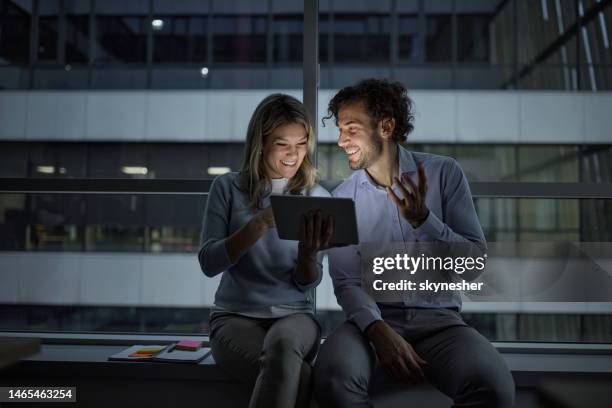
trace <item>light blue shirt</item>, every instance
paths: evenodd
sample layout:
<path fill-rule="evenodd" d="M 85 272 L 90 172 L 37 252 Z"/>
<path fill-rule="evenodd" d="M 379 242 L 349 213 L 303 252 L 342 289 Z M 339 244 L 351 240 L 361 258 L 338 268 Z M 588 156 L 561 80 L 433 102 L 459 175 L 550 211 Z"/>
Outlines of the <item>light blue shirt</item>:
<path fill-rule="evenodd" d="M 319 256 L 317 280 L 308 285 L 301 285 L 293 279 L 293 272 L 297 263 L 298 241 L 280 240 L 276 228 L 267 230 L 240 258 L 237 262 L 232 264 L 227 253 L 225 243 L 226 239 L 247 223 L 257 212 L 250 207 L 248 195 L 238 187 L 238 173 L 228 173 L 216 178 L 212 183 L 203 220 L 200 248 L 198 258 L 203 273 L 210 277 L 223 274 L 215 296 L 215 305 L 223 310 L 248 314 L 267 315 L 274 315 L 279 307 L 301 311 L 313 309 L 313 290 L 321 280 L 322 269 Z M 322 186 L 316 185 L 303 194 L 317 196 L 330 196 Z M 270 206 L 269 195 L 262 198 L 262 207 Z"/>
<path fill-rule="evenodd" d="M 410 223 L 401 216 L 398 209 L 388 196 L 384 187 L 375 184 L 364 169 L 355 172 L 332 192 L 332 196 L 353 198 L 355 205 L 360 243 L 411 242 L 472 242 L 482 249 L 487 249 L 483 232 L 477 217 L 467 181 L 458 163 L 452 158 L 425 153 L 411 152 L 400 146 L 399 151 L 399 175 L 408 174 L 417 185 L 417 166 L 422 164 L 427 180 L 427 190 L 425 202 L 430 214 L 420 227 L 414 229 Z M 336 296 L 348 319 L 364 330 L 373 322 L 382 318 L 378 305 L 361 287 L 361 254 L 359 244 L 328 250 L 330 272 Z M 441 297 L 434 297 L 427 300 L 410 300 L 398 305 L 401 307 L 461 307 L 460 293 L 452 292 Z M 394 191 L 401 197 L 395 186 Z"/>

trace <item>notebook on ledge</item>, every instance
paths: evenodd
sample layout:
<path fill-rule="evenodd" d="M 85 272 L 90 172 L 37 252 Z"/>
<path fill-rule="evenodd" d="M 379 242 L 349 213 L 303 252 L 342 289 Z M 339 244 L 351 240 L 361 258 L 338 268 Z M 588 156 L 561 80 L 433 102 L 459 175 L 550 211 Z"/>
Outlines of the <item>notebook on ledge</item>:
<path fill-rule="evenodd" d="M 109 357 L 109 361 L 144 361 L 196 363 L 207 357 L 210 353 L 210 348 L 201 348 L 196 351 L 184 351 L 175 349 L 171 351 L 167 351 L 168 347 L 163 345 L 135 345 Z M 153 349 L 156 348 L 161 348 L 162 350 L 155 354 L 147 354 L 143 353 L 139 356 L 137 355 L 139 350 L 148 349 Z"/>

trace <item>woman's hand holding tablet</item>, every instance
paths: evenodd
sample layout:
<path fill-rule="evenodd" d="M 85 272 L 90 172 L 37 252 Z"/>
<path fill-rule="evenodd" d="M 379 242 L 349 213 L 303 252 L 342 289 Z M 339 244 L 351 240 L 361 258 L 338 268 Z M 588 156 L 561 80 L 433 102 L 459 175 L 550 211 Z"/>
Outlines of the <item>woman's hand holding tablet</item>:
<path fill-rule="evenodd" d="M 359 243 L 354 204 L 353 200 L 349 198 L 321 197 L 282 195 L 272 195 L 270 199 L 279 236 L 282 239 L 302 241 L 318 235 L 321 241 L 322 230 L 324 232 L 331 227 L 331 236 L 324 246 L 328 248 L 335 246 Z M 312 228 L 310 233 L 307 227 L 311 224 L 304 224 L 303 228 L 301 223 L 306 223 L 308 216 L 312 218 Z M 315 223 L 317 213 L 322 224 Z M 304 235 L 303 240 L 301 232 L 302 227 Z M 331 223 L 327 221 L 331 215 Z M 316 227 L 320 233 L 317 234 Z M 304 217 L 304 221 L 300 220 Z"/>

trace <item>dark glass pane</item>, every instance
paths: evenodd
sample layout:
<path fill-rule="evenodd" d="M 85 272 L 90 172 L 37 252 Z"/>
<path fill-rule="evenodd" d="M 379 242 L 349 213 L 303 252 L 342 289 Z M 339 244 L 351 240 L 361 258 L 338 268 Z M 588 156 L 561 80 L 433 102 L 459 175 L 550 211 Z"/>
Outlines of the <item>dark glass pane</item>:
<path fill-rule="evenodd" d="M 30 145 L 29 173 L 30 177 L 41 178 L 82 178 L 86 176 L 86 161 L 87 145 L 79 143 L 38 143 Z"/>
<path fill-rule="evenodd" d="M 213 47 L 213 58 L 215 62 L 237 63 L 266 62 L 266 45 L 267 17 L 256 15 L 214 15 L 212 23 Z"/>
<path fill-rule="evenodd" d="M 28 169 L 28 144 L 17 142 L 0 142 L 0 177 L 13 178 L 18 178 L 27 177 Z"/>
<path fill-rule="evenodd" d="M 39 17 L 39 32 L 38 55 L 38 61 L 52 60 L 56 60 L 57 58 L 58 25 L 58 17 Z"/>
<path fill-rule="evenodd" d="M 302 61 L 303 47 L 303 17 L 300 15 L 275 15 L 272 26 L 274 43 L 274 62 L 281 62 L 294 63 Z"/>
<path fill-rule="evenodd" d="M 169 16 L 163 15 L 155 17 L 152 23 L 152 27 L 154 34 L 154 62 L 205 62 L 207 58 L 207 16 Z"/>
<path fill-rule="evenodd" d="M 399 50 L 399 56 L 400 60 L 413 62 L 418 60 L 421 54 L 418 32 L 418 20 L 417 16 L 401 15 L 398 20 L 399 26 L 399 36 L 398 40 Z"/>
<path fill-rule="evenodd" d="M 79 194 L 32 194 L 27 196 L 28 214 L 28 228 L 26 246 L 27 250 L 60 251 L 83 251 L 83 199 Z"/>
<path fill-rule="evenodd" d="M 85 15 L 68 15 L 66 19 L 65 58 L 67 63 L 80 64 L 84 64 L 88 62 L 89 35 L 89 17 Z"/>
<path fill-rule="evenodd" d="M 518 161 L 519 181 L 532 182 L 580 182 L 579 165 L 579 150 L 577 146 L 562 146 L 520 146 L 518 152 Z"/>
<path fill-rule="evenodd" d="M 95 62 L 100 63 L 141 63 L 146 61 L 146 38 L 148 29 L 147 24 L 147 18 L 143 16 L 131 16 L 127 17 L 115 16 L 98 16 L 96 19 L 97 40 Z"/>
<path fill-rule="evenodd" d="M 514 1 L 507 1 L 502 6 L 493 16 L 490 24 L 492 47 L 493 51 L 491 57 L 493 61 L 498 64 L 504 64 L 511 67 L 514 62 L 517 50 L 515 46 L 514 25 L 515 23 L 513 5 Z M 505 76 L 506 80 L 511 77 L 513 71 L 508 71 Z"/>
<path fill-rule="evenodd" d="M 91 144 L 88 149 L 87 170 L 87 176 L 91 178 L 145 178 L 149 177 L 149 170 L 147 166 L 147 160 L 146 145 L 135 143 L 130 144 L 110 143 L 100 143 L 98 144 Z"/>
<path fill-rule="evenodd" d="M 334 54 L 335 62 L 381 62 L 388 63 L 390 60 L 390 17 L 385 15 L 352 15 L 340 14 L 334 16 Z"/>
<path fill-rule="evenodd" d="M 319 59 L 321 63 L 329 61 L 329 52 L 330 54 L 329 45 L 330 27 L 328 13 L 321 12 L 319 16 Z"/>
<path fill-rule="evenodd" d="M 480 181 L 498 181 L 503 182 L 516 181 L 516 151 L 514 146 L 492 145 L 457 145 L 453 156 L 460 164 L 469 182 Z"/>
<path fill-rule="evenodd" d="M 452 56 L 451 45 L 452 27 L 450 15 L 428 15 L 426 18 L 426 25 L 427 29 L 426 34 L 426 61 L 431 62 L 450 62 Z"/>
<path fill-rule="evenodd" d="M 148 162 L 149 176 L 153 178 L 193 178 L 198 179 L 207 178 L 205 160 L 205 153 L 206 147 L 199 144 L 180 144 L 170 143 L 166 144 L 159 143 L 157 144 L 149 144 L 148 149 Z"/>
<path fill-rule="evenodd" d="M 461 62 L 489 62 L 490 57 L 489 54 L 490 47 L 489 28 L 490 15 L 483 14 L 479 15 L 460 15 L 457 17 L 458 23 L 458 60 Z"/>
<path fill-rule="evenodd" d="M 608 183 L 612 183 L 612 145 L 588 145 L 581 149 L 580 181 L 585 182 L 594 182 L 599 183 L 603 182 Z"/>
<path fill-rule="evenodd" d="M 9 0 L 0 0 L 0 27 L 1 31 L 0 40 L 0 65 L 9 64 L 23 64 L 29 61 L 31 14 L 20 6 Z M 22 2 L 28 11 L 31 9 L 31 1 Z"/>

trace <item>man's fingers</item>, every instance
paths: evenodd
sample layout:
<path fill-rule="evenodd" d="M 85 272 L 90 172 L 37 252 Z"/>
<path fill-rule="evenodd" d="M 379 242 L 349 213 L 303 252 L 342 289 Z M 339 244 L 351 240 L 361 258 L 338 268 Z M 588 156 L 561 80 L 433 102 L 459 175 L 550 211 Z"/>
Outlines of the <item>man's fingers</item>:
<path fill-rule="evenodd" d="M 402 179 L 410 186 L 412 194 L 413 195 L 415 199 L 417 199 L 420 193 L 420 192 L 417 187 L 413 180 L 406 174 L 402 176 Z"/>
<path fill-rule="evenodd" d="M 404 184 L 401 182 L 399 178 L 395 177 L 395 183 L 397 184 L 398 188 L 406 200 L 413 200 L 414 198 L 414 194 L 406 188 Z"/>
<path fill-rule="evenodd" d="M 314 227 L 313 222 L 314 222 L 312 213 L 310 211 L 306 216 L 306 226 L 305 243 L 306 241 L 309 246 L 312 246 L 313 240 L 313 231 Z"/>
<path fill-rule="evenodd" d="M 402 200 L 400 199 L 390 187 L 387 187 L 386 189 L 389 196 L 396 206 L 401 207 L 403 206 Z"/>
<path fill-rule="evenodd" d="M 411 384 L 415 382 L 415 378 L 413 373 L 402 358 L 396 360 L 394 364 L 393 363 L 396 378 L 403 382 Z"/>
<path fill-rule="evenodd" d="M 414 355 L 408 355 L 405 359 L 408 366 L 414 377 L 421 381 L 425 378 L 424 374 L 419 364 L 413 356 L 417 353 L 413 353 Z"/>
<path fill-rule="evenodd" d="M 426 194 L 427 190 L 427 180 L 425 174 L 424 169 L 422 165 L 419 165 L 418 170 L 418 188 L 421 195 L 423 196 Z"/>
<path fill-rule="evenodd" d="M 306 242 L 306 218 L 303 213 L 301 216 L 300 214 L 300 216 L 299 237 L 300 241 L 304 243 Z"/>
<path fill-rule="evenodd" d="M 319 248 L 321 245 L 321 241 L 322 241 L 321 237 L 323 229 L 322 228 L 322 221 L 323 223 L 321 212 L 317 210 L 314 214 L 314 219 L 313 221 L 314 227 L 313 231 L 314 245 L 315 248 Z"/>
<path fill-rule="evenodd" d="M 325 249 L 329 248 L 330 246 L 331 239 L 333 234 L 333 217 L 330 215 L 324 218 L 326 219 L 325 225 L 323 231 L 323 237 L 322 248 Z"/>
<path fill-rule="evenodd" d="M 415 353 L 416 354 L 414 354 L 417 361 L 421 366 L 429 364 L 424 360 L 419 356 L 419 355 Z"/>

